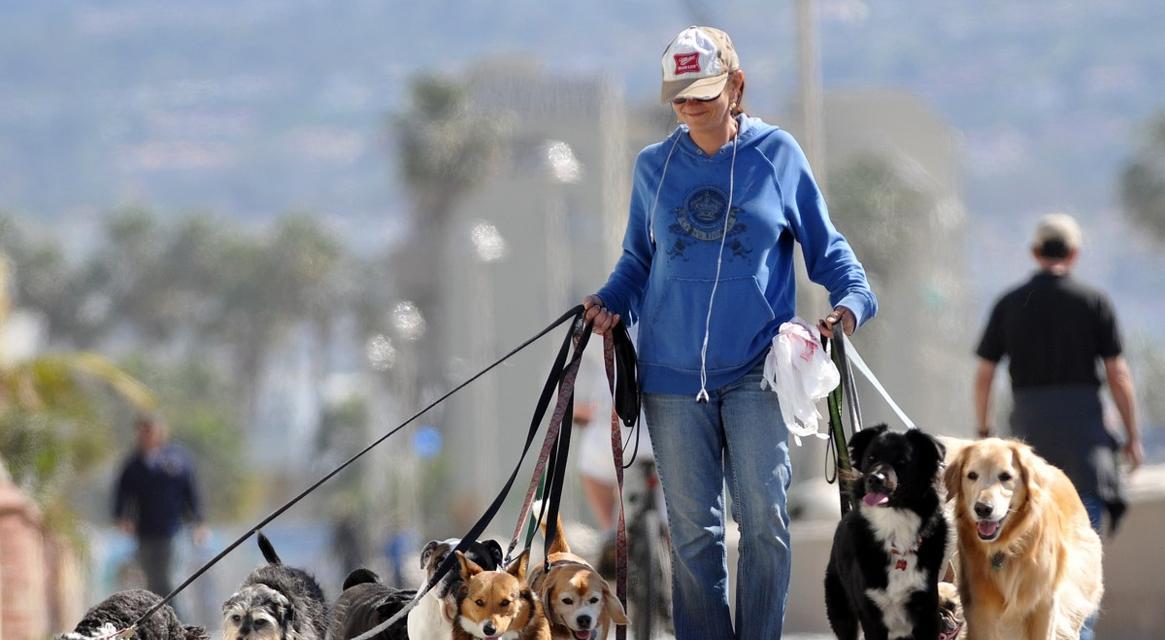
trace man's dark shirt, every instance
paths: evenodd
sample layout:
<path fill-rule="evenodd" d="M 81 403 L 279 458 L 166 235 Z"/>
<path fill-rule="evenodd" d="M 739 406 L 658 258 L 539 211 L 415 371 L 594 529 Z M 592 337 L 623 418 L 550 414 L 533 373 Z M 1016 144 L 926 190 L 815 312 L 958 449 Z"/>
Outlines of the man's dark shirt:
<path fill-rule="evenodd" d="M 139 451 L 132 454 L 125 464 L 116 491 L 114 509 L 114 519 L 131 518 L 135 523 L 138 535 L 145 537 L 168 537 L 174 535 L 180 528 L 185 518 L 197 522 L 201 520 L 199 498 L 195 484 L 192 464 L 185 450 L 175 444 L 168 444 L 148 458 Z"/>
<path fill-rule="evenodd" d="M 1086 384 L 1099 387 L 1100 380 L 1097 370 L 1097 359 L 1115 357 L 1122 352 L 1120 336 L 1112 306 L 1104 294 L 1067 276 L 1060 276 L 1041 271 L 1024 284 L 1006 294 L 996 303 L 976 352 L 979 357 L 997 363 L 1006 355 L 1009 359 L 1009 371 L 1013 389 Z"/>

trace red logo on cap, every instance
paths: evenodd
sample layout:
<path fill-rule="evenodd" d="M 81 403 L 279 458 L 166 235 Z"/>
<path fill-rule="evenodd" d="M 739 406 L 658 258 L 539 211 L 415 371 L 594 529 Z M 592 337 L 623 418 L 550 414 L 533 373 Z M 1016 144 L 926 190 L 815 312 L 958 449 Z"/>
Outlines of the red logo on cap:
<path fill-rule="evenodd" d="M 684 73 L 695 72 L 697 73 L 701 71 L 699 63 L 699 54 L 697 53 L 674 54 L 675 66 L 675 75 L 679 75 Z"/>

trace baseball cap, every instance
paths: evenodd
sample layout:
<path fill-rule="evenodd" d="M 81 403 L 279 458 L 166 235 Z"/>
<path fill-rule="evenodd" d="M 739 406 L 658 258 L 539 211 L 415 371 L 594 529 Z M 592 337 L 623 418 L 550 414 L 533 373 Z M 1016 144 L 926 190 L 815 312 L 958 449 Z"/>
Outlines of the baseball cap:
<path fill-rule="evenodd" d="M 677 98 L 709 99 L 720 95 L 723 91 L 730 73 L 740 68 L 739 58 L 727 33 L 716 28 L 701 26 L 691 26 L 680 32 L 667 47 L 661 59 L 662 71 L 661 101 L 667 103 Z"/>
<path fill-rule="evenodd" d="M 1065 213 L 1053 213 L 1042 216 L 1037 224 L 1032 243 L 1033 247 L 1043 255 L 1050 258 L 1065 257 L 1070 250 L 1079 248 L 1082 242 L 1083 236 L 1080 226 L 1073 217 Z"/>

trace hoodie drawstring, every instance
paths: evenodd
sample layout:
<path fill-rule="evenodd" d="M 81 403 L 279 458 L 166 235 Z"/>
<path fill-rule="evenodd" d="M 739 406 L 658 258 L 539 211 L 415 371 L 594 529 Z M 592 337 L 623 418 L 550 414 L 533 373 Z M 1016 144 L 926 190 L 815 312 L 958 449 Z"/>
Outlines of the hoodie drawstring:
<path fill-rule="evenodd" d="M 706 356 L 710 333 L 710 323 L 714 300 L 720 276 L 722 263 L 723 251 L 725 244 L 733 199 L 734 177 L 734 170 L 739 132 L 739 124 L 737 130 L 733 137 L 733 147 L 730 167 L 728 201 L 724 214 L 725 218 L 717 261 L 716 274 L 710 296 L 706 318 L 705 329 L 701 350 L 701 388 L 696 397 L 697 402 L 708 403 L 709 395 L 706 386 L 707 379 L 706 366 Z"/>
<path fill-rule="evenodd" d="M 670 160 L 681 137 L 682 133 L 676 135 L 667 155 L 665 161 L 654 198 L 647 220 L 647 227 L 650 244 L 654 246 L 655 243 L 653 225 L 654 214 L 657 206 L 661 190 L 667 173 Z"/>
<path fill-rule="evenodd" d="M 713 304 L 721 272 L 723 252 L 726 239 L 734 191 L 734 173 L 738 139 L 740 132 L 740 126 L 738 122 L 737 132 L 733 135 L 732 155 L 730 165 L 728 200 L 725 212 L 725 218 L 717 261 L 717 266 L 715 278 L 710 296 L 701 351 L 701 368 L 700 372 L 701 384 L 700 390 L 696 397 L 697 402 L 705 403 L 710 399 L 707 389 L 706 356 L 710 333 L 710 323 Z M 655 245 L 653 224 L 654 216 L 664 181 L 667 173 L 670 160 L 683 133 L 676 136 L 665 160 L 657 188 L 647 220 L 648 233 L 650 244 Z"/>

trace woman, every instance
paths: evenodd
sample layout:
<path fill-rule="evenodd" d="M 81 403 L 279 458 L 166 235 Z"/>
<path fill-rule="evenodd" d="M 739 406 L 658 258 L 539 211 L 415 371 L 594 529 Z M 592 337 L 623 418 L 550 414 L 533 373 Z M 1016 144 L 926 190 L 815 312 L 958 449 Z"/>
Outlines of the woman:
<path fill-rule="evenodd" d="M 678 640 L 772 639 L 780 637 L 791 568 L 786 495 L 791 471 L 785 430 L 776 393 L 760 388 L 764 358 L 780 325 L 795 315 L 794 241 L 800 242 L 810 278 L 828 289 L 834 308 L 818 325 L 827 336 L 839 321 L 848 335 L 875 313 L 877 304 L 862 267 L 845 239 L 833 227 L 802 150 L 788 133 L 742 113 L 745 76 L 728 35 L 709 26 L 684 29 L 664 51 L 661 100 L 671 103 L 681 126 L 663 141 L 645 148 L 637 157 L 624 251 L 605 287 L 585 299 L 586 316 L 602 334 L 624 318 L 639 323 L 639 367 L 644 408 L 664 491 L 673 548 L 673 615 Z M 735 634 L 729 614 L 723 484 L 732 492 L 733 515 L 741 529 Z"/>

